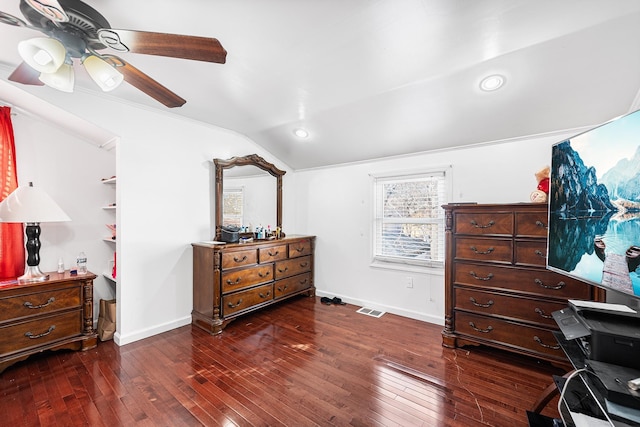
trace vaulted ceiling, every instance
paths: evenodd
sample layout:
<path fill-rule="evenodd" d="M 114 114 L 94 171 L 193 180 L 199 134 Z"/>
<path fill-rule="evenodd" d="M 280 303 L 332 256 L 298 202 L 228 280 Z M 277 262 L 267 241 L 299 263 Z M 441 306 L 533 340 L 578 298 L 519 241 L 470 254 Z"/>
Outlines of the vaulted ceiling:
<path fill-rule="evenodd" d="M 225 64 L 220 64 L 132 53 L 115 53 L 188 101 L 182 107 L 169 109 L 126 82 L 112 92 L 102 94 L 80 66 L 76 65 L 76 87 L 236 131 L 249 137 L 291 167 L 299 169 L 497 141 L 593 126 L 640 107 L 640 2 L 636 0 L 246 0 L 157 0 L 150 2 L 123 0 L 86 0 L 87 4 L 103 14 L 112 28 L 191 35 L 217 38 L 228 52 Z M 43 35 L 32 29 L 0 24 L 0 79 L 5 80 L 22 61 L 16 47 L 19 41 Z M 484 92 L 478 87 L 483 76 L 502 74 L 506 83 L 498 91 Z M 24 20 L 17 0 L 1 0 L 0 10 Z M 65 96 L 46 86 L 26 86 L 10 82 L 34 94 Z M 298 128 L 306 129 L 310 136 L 301 140 L 292 133 Z"/>

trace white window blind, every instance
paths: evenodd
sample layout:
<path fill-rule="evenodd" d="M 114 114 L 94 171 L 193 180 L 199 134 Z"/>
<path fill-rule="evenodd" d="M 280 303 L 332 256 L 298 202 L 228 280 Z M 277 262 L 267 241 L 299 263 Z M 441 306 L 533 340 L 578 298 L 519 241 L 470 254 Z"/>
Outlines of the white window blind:
<path fill-rule="evenodd" d="M 374 177 L 375 197 L 375 214 L 374 261 L 393 262 L 438 267 L 444 265 L 444 210 L 440 207 L 446 203 L 447 185 L 445 169 L 431 172 L 399 176 Z"/>
<path fill-rule="evenodd" d="M 226 189 L 223 190 L 223 221 L 223 225 L 241 227 L 243 223 L 243 188 L 232 188 Z"/>

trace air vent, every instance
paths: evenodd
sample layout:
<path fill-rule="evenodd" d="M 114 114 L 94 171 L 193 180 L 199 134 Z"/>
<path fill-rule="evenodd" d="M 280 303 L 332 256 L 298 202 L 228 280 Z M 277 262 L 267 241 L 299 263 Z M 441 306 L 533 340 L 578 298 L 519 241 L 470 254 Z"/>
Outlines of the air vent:
<path fill-rule="evenodd" d="M 358 308 L 357 313 L 364 314 L 372 317 L 379 318 L 383 315 L 385 314 L 385 312 L 368 308 L 364 307 L 363 307 L 359 309 Z"/>

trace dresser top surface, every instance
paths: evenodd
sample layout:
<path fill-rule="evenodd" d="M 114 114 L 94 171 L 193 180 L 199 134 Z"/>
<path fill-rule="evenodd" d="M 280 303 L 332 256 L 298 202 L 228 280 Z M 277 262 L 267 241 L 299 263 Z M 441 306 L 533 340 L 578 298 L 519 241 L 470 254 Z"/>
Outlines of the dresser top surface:
<path fill-rule="evenodd" d="M 27 283 L 20 283 L 17 279 L 4 281 L 0 282 L 0 292 L 12 289 L 20 289 L 27 290 L 46 285 L 50 285 L 63 282 L 87 280 L 94 280 L 97 276 L 89 271 L 85 274 L 81 274 L 71 275 L 68 269 L 64 273 L 52 272 L 47 272 L 44 274 L 49 274 L 49 279 L 44 281 Z"/>
<path fill-rule="evenodd" d="M 294 242 L 306 239 L 315 239 L 315 236 L 307 235 L 287 235 L 286 237 L 279 239 L 272 239 L 254 240 L 250 242 L 244 243 L 207 242 L 207 241 L 191 243 L 193 247 L 199 247 L 223 249 L 232 248 L 252 248 L 270 245 L 275 246 Z"/>
<path fill-rule="evenodd" d="M 454 209 L 459 210 L 520 210 L 518 209 L 527 210 L 548 210 L 548 203 L 529 203 L 521 202 L 523 203 L 491 204 L 469 203 L 452 203 L 441 206 L 445 209 L 450 210 Z"/>

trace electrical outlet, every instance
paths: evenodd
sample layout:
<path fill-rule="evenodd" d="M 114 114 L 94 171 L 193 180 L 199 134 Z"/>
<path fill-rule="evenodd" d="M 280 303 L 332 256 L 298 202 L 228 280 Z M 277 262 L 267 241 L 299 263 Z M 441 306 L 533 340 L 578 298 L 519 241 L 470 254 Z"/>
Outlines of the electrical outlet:
<path fill-rule="evenodd" d="M 413 278 L 411 277 L 406 277 L 405 283 L 407 288 L 413 288 Z"/>

